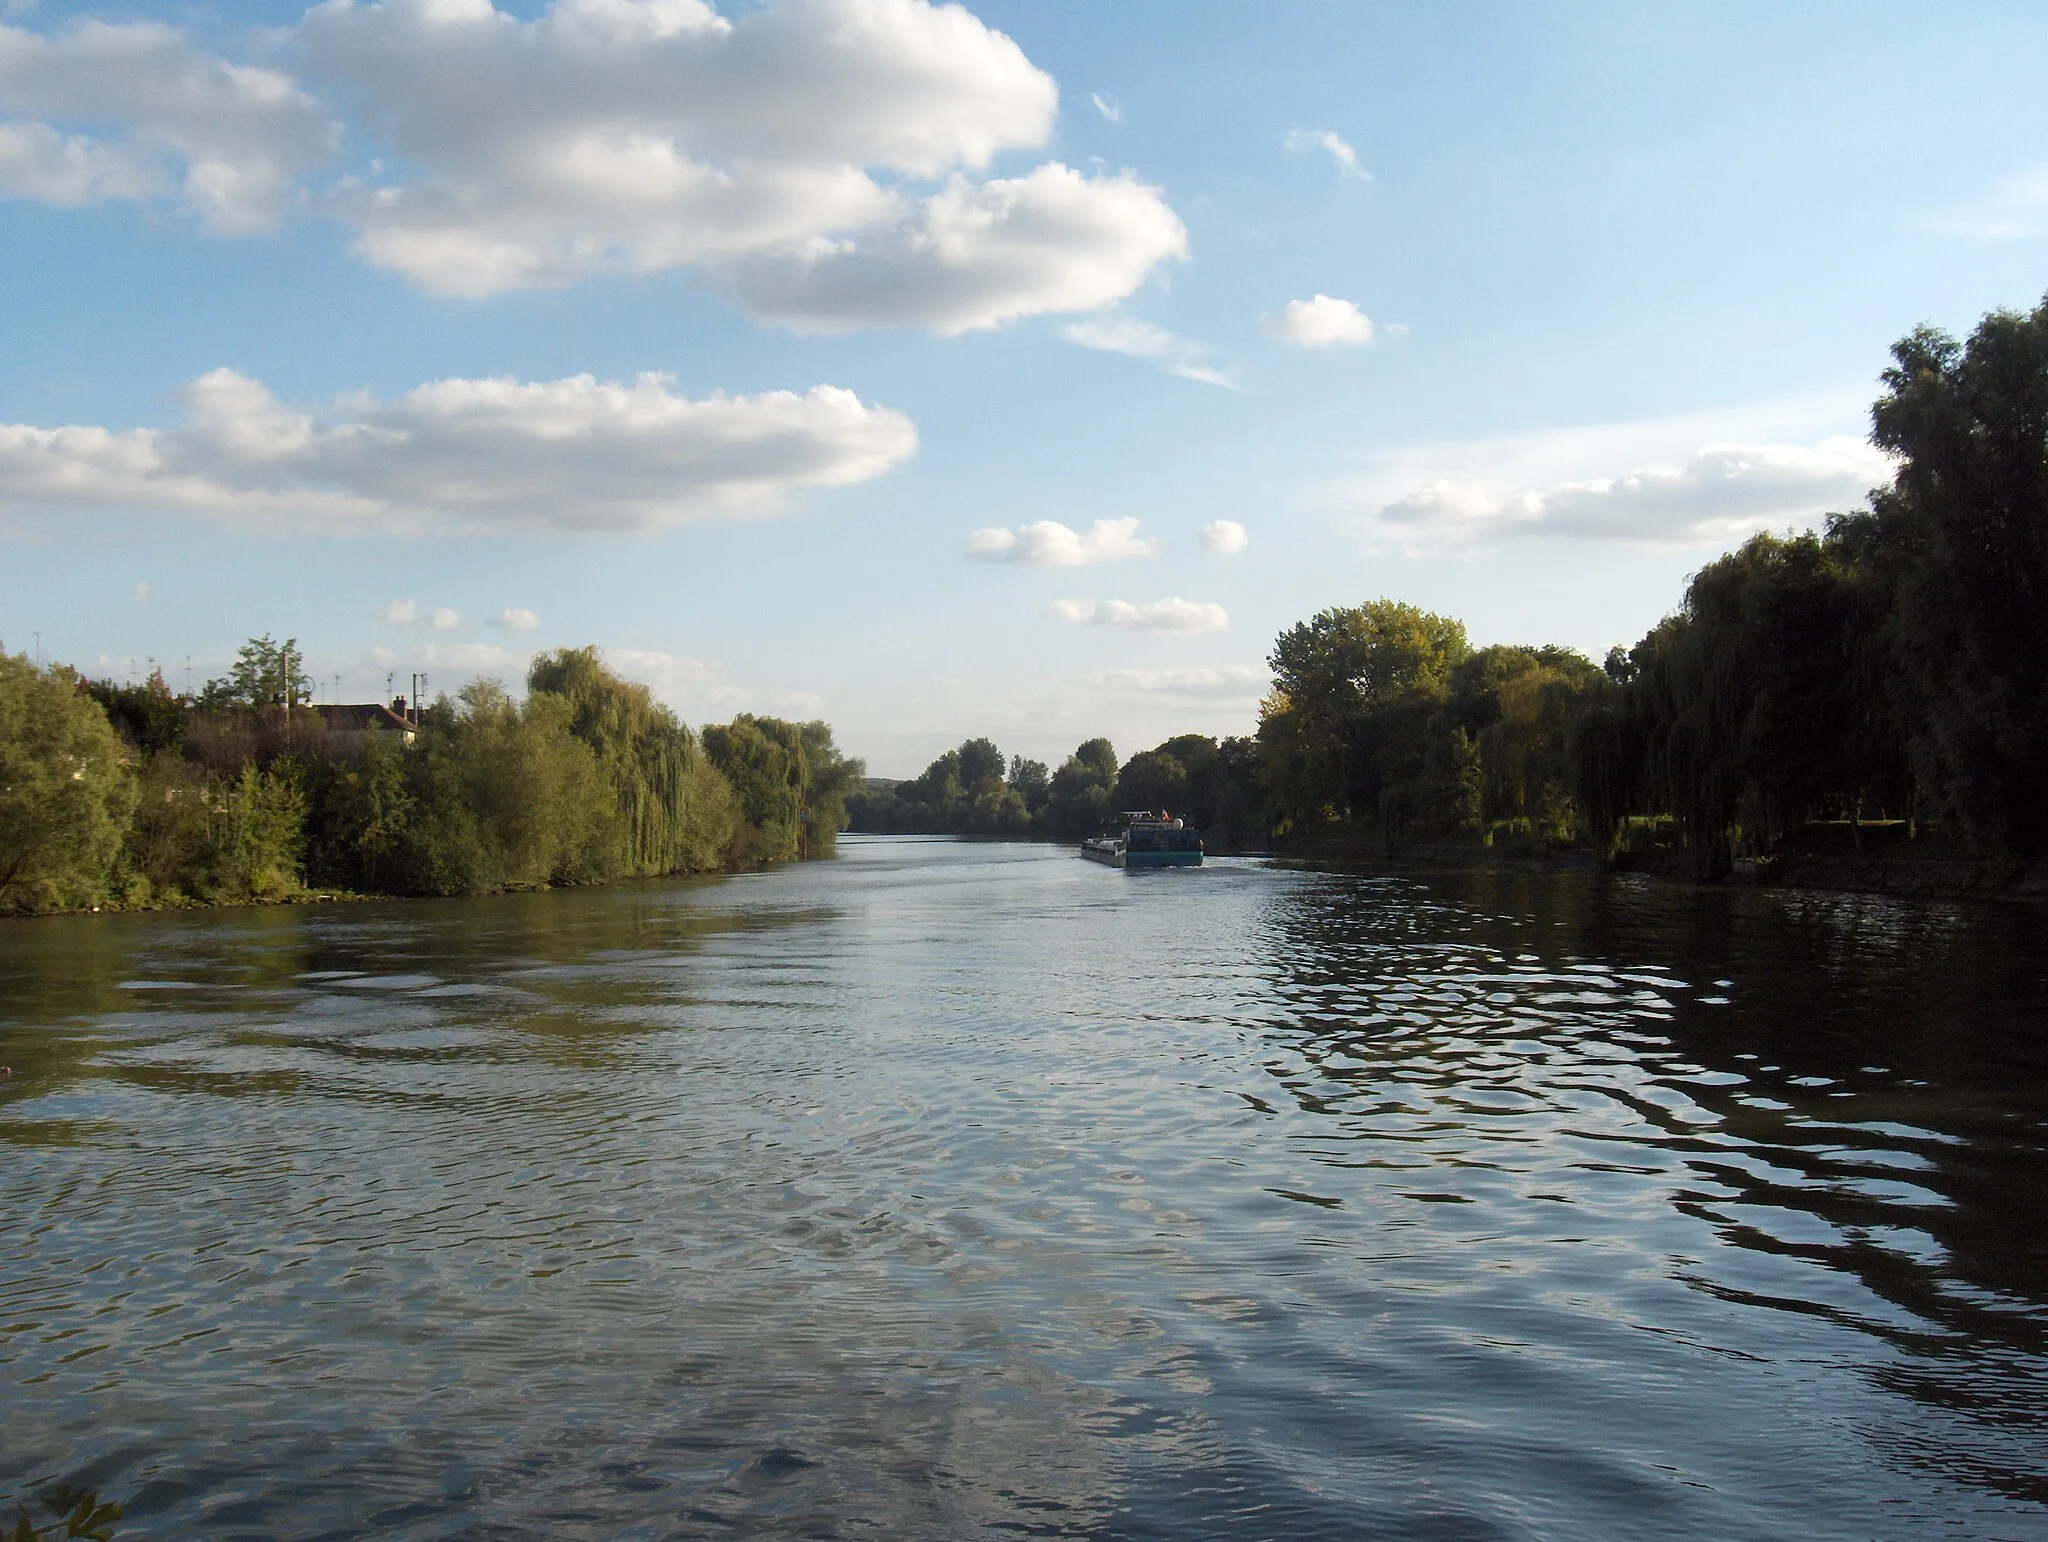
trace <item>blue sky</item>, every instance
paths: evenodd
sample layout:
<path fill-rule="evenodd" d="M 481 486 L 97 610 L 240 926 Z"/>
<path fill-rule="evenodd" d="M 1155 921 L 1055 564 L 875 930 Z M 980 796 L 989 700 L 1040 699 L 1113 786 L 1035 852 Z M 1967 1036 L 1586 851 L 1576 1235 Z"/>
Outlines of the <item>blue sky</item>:
<path fill-rule="evenodd" d="M 1387 594 L 1461 616 L 1476 641 L 1631 642 L 1677 601 L 1685 575 L 1753 529 L 1810 525 L 1885 474 L 1861 436 L 1889 342 L 1922 320 L 1957 330 L 2048 290 L 2048 13 L 2035 6 L 1514 6 L 921 4 L 914 0 L 600 0 L 74 6 L 42 1 L 0 15 L 0 642 L 101 672 L 217 673 L 250 634 L 297 635 L 328 695 L 364 700 L 423 667 L 437 690 L 485 673 L 516 683 L 533 649 L 594 641 L 694 722 L 747 710 L 825 717 L 878 774 L 904 775 L 970 733 L 1051 761 L 1098 732 L 1127 754 L 1179 731 L 1248 732 L 1273 634 L 1323 607 Z"/>

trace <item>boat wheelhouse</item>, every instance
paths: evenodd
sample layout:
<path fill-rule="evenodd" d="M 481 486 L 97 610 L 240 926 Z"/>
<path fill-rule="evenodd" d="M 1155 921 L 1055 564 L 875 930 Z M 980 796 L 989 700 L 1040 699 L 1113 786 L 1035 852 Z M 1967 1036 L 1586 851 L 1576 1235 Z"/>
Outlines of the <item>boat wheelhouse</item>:
<path fill-rule="evenodd" d="M 1203 851 L 1200 833 L 1166 811 L 1127 811 L 1119 816 L 1116 829 L 1083 841 L 1080 855 L 1109 866 L 1135 870 L 1202 865 Z"/>

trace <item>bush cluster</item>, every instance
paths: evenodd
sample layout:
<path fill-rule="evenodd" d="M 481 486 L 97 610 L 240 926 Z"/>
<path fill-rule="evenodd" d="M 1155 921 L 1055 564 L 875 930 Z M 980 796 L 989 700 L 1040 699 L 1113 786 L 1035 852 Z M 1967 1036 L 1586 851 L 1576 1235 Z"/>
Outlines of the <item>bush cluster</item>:
<path fill-rule="evenodd" d="M 534 660 L 523 702 L 484 679 L 411 715 L 413 730 L 337 728 L 305 702 L 295 646 L 262 637 L 245 647 L 233 673 L 191 701 L 172 695 L 159 674 L 140 687 L 88 681 L 61 665 L 38 670 L 20 656 L 0 655 L 0 911 L 286 899 L 304 888 L 383 894 L 447 894 L 710 870 L 829 852 L 864 767 L 838 753 L 828 725 L 746 716 L 693 733 L 643 687 L 608 672 L 594 648 L 563 650 Z"/>

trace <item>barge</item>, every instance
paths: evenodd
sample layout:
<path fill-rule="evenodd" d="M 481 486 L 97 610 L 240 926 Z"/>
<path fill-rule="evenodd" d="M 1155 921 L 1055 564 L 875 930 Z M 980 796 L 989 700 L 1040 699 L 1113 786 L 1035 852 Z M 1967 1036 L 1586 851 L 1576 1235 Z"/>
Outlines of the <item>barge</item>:
<path fill-rule="evenodd" d="M 1203 849 L 1199 832 L 1164 810 L 1156 814 L 1148 810 L 1120 814 L 1117 829 L 1084 840 L 1079 852 L 1083 857 L 1110 866 L 1133 870 L 1202 865 Z"/>

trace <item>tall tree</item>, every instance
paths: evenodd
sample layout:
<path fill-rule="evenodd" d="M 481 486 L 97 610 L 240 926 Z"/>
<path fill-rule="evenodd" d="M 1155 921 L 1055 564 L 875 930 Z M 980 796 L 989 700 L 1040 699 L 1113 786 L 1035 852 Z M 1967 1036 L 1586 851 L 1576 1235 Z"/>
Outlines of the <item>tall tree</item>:
<path fill-rule="evenodd" d="M 0 654 L 0 912 L 95 903 L 103 892 L 136 798 L 126 749 L 104 713 L 70 670 L 57 665 L 39 671 L 24 656 Z"/>
<path fill-rule="evenodd" d="M 1896 651 L 1915 694 L 1913 749 L 1920 774 L 1975 848 L 2039 856 L 2048 845 L 2048 593 L 2048 299 L 2031 312 L 1989 313 L 1965 344 L 1926 326 L 1897 343 L 1874 414 L 1875 441 L 1900 459 L 1893 486 L 1875 498 L 1875 513 L 1898 572 Z"/>
<path fill-rule="evenodd" d="M 279 644 L 268 633 L 244 643 L 228 676 L 208 681 L 200 698 L 200 706 L 212 709 L 236 706 L 255 709 L 305 705 L 312 700 L 312 682 L 306 674 L 303 655 L 292 637 Z"/>
<path fill-rule="evenodd" d="M 1382 598 L 1357 607 L 1331 608 L 1281 634 L 1269 659 L 1275 685 L 1261 711 L 1260 739 L 1276 813 L 1291 827 L 1354 817 L 1376 822 L 1388 837 L 1416 819 L 1422 798 L 1428 721 L 1446 697 L 1449 672 L 1470 653 L 1462 622 Z"/>

